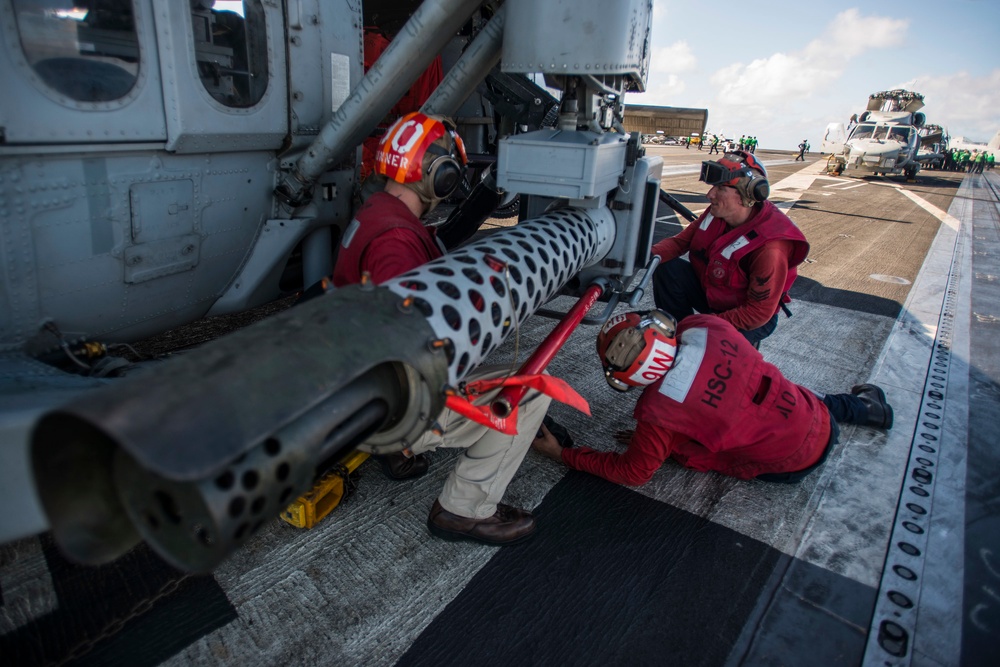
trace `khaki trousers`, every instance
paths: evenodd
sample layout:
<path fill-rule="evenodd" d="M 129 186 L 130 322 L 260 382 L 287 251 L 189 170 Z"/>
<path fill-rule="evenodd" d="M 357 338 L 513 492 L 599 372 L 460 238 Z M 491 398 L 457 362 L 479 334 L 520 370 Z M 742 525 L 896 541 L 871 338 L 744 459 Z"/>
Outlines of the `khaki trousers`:
<path fill-rule="evenodd" d="M 517 435 L 507 435 L 468 419 L 446 408 L 437 419 L 444 432 L 441 436 L 428 431 L 415 442 L 411 449 L 415 455 L 441 447 L 458 447 L 465 448 L 445 483 L 438 500 L 444 509 L 460 516 L 479 519 L 490 517 L 496 512 L 496 507 L 530 447 L 551 402 L 550 397 L 530 390 L 518 407 Z M 473 374 L 469 380 L 497 377 L 509 372 L 509 368 L 486 367 Z M 499 389 L 483 395 L 474 402 L 478 405 L 485 405 L 498 393 Z"/>

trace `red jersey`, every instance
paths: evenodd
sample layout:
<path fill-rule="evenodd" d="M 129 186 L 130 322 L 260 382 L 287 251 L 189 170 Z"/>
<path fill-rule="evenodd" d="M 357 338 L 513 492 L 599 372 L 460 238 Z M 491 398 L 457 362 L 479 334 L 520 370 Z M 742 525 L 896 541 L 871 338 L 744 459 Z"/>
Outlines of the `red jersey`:
<path fill-rule="evenodd" d="M 338 287 L 360 282 L 362 273 L 367 271 L 375 284 L 379 284 L 439 257 L 443 254 L 431 230 L 423 225 L 402 201 L 384 192 L 372 194 L 359 209 L 342 237 L 333 276 L 334 285 Z"/>
<path fill-rule="evenodd" d="M 747 223 L 732 228 L 722 219 L 712 216 L 711 207 L 679 234 L 659 242 L 652 251 L 666 261 L 688 252 L 692 266 L 706 294 L 707 303 L 722 317 L 741 330 L 749 330 L 761 326 L 777 313 L 797 275 L 797 267 L 808 255 L 809 245 L 801 231 L 774 205 L 767 201 L 758 204 Z"/>
<path fill-rule="evenodd" d="M 787 380 L 774 365 L 767 362 L 733 326 L 714 315 L 696 315 L 683 319 L 678 328 L 679 345 L 674 367 L 659 381 L 645 388 L 636 406 L 637 430 L 624 454 L 600 452 L 584 447 L 563 450 L 562 459 L 567 466 L 595 474 L 615 482 L 636 485 L 645 483 L 668 456 L 695 470 L 712 471 L 747 480 L 763 473 L 799 472 L 820 460 L 830 440 L 830 413 L 814 393 Z"/>

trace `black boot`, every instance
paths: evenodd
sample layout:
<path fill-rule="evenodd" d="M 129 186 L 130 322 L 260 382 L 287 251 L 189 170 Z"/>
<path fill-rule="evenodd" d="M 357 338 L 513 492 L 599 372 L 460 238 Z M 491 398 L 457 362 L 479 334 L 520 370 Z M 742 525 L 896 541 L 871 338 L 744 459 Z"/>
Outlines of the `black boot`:
<path fill-rule="evenodd" d="M 374 456 L 380 464 L 385 475 L 391 479 L 399 481 L 418 478 L 427 472 L 429 465 L 428 458 L 422 454 L 409 457 L 402 452 L 391 454 Z"/>
<path fill-rule="evenodd" d="M 851 393 L 857 396 L 864 405 L 867 411 L 867 418 L 861 425 L 887 429 L 891 429 L 893 424 L 893 408 L 888 404 L 884 391 L 879 387 L 872 384 L 862 384 L 852 388 Z"/>

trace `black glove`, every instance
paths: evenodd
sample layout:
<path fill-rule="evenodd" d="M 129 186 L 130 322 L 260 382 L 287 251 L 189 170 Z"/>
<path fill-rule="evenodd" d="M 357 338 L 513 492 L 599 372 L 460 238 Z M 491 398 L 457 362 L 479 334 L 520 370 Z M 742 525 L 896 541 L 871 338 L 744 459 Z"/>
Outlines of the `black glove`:
<path fill-rule="evenodd" d="M 543 419 L 543 424 L 552 434 L 560 446 L 564 448 L 570 448 L 574 446 L 574 441 L 568 430 L 563 426 L 555 421 L 547 414 Z M 537 437 L 543 437 L 543 432 L 539 430 Z"/>

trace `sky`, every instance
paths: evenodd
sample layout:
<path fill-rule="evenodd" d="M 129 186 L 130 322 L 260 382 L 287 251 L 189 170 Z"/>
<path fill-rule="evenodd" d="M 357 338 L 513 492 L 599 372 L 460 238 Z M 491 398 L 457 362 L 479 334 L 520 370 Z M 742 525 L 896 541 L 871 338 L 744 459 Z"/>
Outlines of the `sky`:
<path fill-rule="evenodd" d="M 828 122 L 847 122 L 851 115 L 865 110 L 869 94 L 901 87 L 924 95 L 926 123 L 945 126 L 951 136 L 985 143 L 1000 130 L 1000 0 L 910 0 L 903 2 L 840 3 L 769 0 L 764 2 L 653 0 L 652 51 L 645 93 L 626 93 L 625 104 L 708 108 L 707 133 L 721 133 L 728 137 L 754 134 L 763 148 L 793 149 L 805 138 L 817 150 Z"/>

